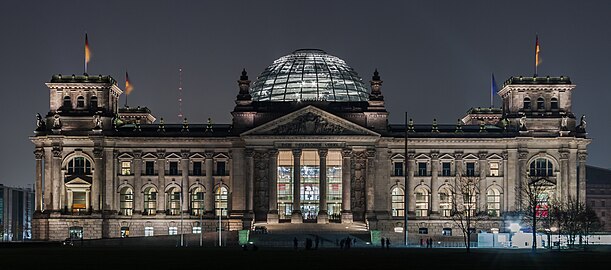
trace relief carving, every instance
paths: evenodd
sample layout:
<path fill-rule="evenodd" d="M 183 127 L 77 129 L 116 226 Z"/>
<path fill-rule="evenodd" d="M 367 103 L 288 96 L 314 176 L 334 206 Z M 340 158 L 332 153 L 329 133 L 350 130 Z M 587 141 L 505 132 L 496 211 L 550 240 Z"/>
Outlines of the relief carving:
<path fill-rule="evenodd" d="M 286 124 L 279 126 L 266 133 L 275 134 L 289 134 L 293 135 L 300 134 L 328 134 L 333 135 L 350 134 L 354 134 L 354 131 L 348 130 L 343 127 L 333 123 L 331 123 L 320 115 L 317 115 L 311 112 L 309 112 L 302 115 L 298 116 L 290 122 Z"/>

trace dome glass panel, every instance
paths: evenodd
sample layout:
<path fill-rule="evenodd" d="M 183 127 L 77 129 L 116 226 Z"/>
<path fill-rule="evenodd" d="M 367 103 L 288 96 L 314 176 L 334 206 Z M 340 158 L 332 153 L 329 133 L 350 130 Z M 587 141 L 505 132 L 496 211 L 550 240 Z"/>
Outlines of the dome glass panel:
<path fill-rule="evenodd" d="M 261 73 L 251 89 L 251 95 L 254 101 L 337 101 L 341 102 L 358 101 L 367 101 L 369 96 L 361 77 L 341 59 L 316 49 L 301 49 L 276 60 Z"/>

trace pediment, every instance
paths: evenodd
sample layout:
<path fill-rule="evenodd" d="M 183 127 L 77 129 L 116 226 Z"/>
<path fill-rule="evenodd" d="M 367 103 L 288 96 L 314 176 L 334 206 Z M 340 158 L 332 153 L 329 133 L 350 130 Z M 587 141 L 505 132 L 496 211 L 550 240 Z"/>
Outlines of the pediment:
<path fill-rule="evenodd" d="M 199 153 L 195 153 L 191 155 L 190 158 L 193 159 L 205 159 L 205 157 Z"/>
<path fill-rule="evenodd" d="M 438 158 L 441 160 L 454 160 L 454 156 L 453 156 L 449 154 L 444 154 Z"/>
<path fill-rule="evenodd" d="M 126 153 L 122 153 L 122 154 L 118 156 L 118 159 L 133 159 L 133 156 L 130 154 Z"/>
<path fill-rule="evenodd" d="M 70 186 L 75 186 L 77 185 L 82 186 L 80 185 L 90 186 L 92 181 L 90 180 L 93 180 L 89 177 L 85 176 L 79 176 L 73 175 L 75 176 L 66 177 L 68 178 L 64 179 L 65 185 Z"/>
<path fill-rule="evenodd" d="M 156 159 L 157 157 L 158 156 L 152 153 L 147 153 L 143 155 L 142 158 L 143 159 Z"/>
<path fill-rule="evenodd" d="M 492 154 L 487 157 L 487 159 L 492 160 L 502 160 L 503 158 L 499 155 L 495 153 Z"/>
<path fill-rule="evenodd" d="M 308 106 L 271 121 L 241 134 L 242 136 L 251 135 L 352 135 L 381 136 L 379 134 L 349 121 L 313 106 Z"/>
<path fill-rule="evenodd" d="M 417 160 L 428 160 L 431 158 L 427 155 L 422 153 L 422 154 L 417 155 L 415 158 Z"/>
<path fill-rule="evenodd" d="M 479 160 L 479 158 L 473 154 L 469 154 L 467 155 L 462 159 L 465 160 Z"/>
<path fill-rule="evenodd" d="M 181 156 L 175 153 L 171 153 L 164 158 L 169 159 L 180 159 L 181 157 Z"/>

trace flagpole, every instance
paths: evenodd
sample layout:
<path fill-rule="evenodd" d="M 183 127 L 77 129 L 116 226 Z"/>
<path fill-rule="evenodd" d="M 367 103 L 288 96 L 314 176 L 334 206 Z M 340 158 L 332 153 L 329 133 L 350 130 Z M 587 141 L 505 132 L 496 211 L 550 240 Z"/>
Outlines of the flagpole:
<path fill-rule="evenodd" d="M 491 81 L 491 85 L 490 98 L 491 108 L 495 107 L 494 106 L 493 91 L 494 93 L 494 76 L 492 73 Z"/>
<path fill-rule="evenodd" d="M 407 151 L 408 127 L 408 114 L 406 110 L 405 115 L 405 121 L 404 154 L 404 173 L 403 171 L 404 177 L 404 229 L 403 227 L 404 233 L 404 243 L 407 248 L 409 246 L 408 235 L 408 180 L 408 161 L 407 157 L 408 155 Z"/>

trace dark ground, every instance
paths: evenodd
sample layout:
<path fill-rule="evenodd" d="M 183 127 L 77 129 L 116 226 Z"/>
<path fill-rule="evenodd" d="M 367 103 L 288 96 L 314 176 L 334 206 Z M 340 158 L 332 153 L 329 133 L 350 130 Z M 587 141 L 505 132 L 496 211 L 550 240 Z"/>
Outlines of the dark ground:
<path fill-rule="evenodd" d="M 349 250 L 342 250 L 335 248 L 325 248 L 317 250 L 266 248 L 244 250 L 236 247 L 223 247 L 219 248 L 209 247 L 99 247 L 77 246 L 67 247 L 55 245 L 37 246 L 33 245 L 9 246 L 0 247 L 0 270 L 23 269 L 80 269 L 84 270 L 99 269 L 238 269 L 307 269 L 315 270 L 332 269 L 421 269 L 432 270 L 447 267 L 454 269 L 517 269 L 521 270 L 538 269 L 577 269 L 582 270 L 594 268 L 607 269 L 611 263 L 611 247 L 599 247 L 584 251 L 563 250 L 559 251 L 539 250 L 536 254 L 524 249 L 517 250 L 503 249 L 473 249 L 469 255 L 462 249 L 388 248 L 353 248 Z"/>

